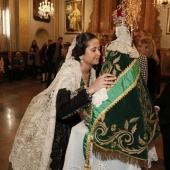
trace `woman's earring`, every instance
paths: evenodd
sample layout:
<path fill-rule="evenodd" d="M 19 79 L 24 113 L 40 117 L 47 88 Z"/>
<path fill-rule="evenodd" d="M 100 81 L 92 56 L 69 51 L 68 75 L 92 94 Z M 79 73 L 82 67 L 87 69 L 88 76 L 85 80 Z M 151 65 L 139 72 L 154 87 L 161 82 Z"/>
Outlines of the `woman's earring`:
<path fill-rule="evenodd" d="M 83 63 L 83 56 L 78 57 L 80 58 L 80 62 Z"/>

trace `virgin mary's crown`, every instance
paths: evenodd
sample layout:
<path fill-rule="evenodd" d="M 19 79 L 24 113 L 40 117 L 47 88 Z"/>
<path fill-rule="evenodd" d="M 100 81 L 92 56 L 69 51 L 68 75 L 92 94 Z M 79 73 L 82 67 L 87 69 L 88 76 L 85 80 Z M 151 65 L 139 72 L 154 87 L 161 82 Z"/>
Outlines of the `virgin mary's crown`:
<path fill-rule="evenodd" d="M 138 22 L 140 18 L 141 4 L 141 0 L 122 0 L 120 4 L 121 5 L 118 5 L 117 9 L 113 12 L 112 17 L 113 15 L 113 21 L 116 26 L 119 26 L 124 25 L 131 28 L 132 29 L 137 29 L 138 27 Z"/>
<path fill-rule="evenodd" d="M 126 20 L 125 15 L 126 17 L 126 12 L 123 4 L 120 4 L 115 11 L 114 11 L 112 15 L 113 17 L 113 21 L 116 26 L 126 25 Z"/>

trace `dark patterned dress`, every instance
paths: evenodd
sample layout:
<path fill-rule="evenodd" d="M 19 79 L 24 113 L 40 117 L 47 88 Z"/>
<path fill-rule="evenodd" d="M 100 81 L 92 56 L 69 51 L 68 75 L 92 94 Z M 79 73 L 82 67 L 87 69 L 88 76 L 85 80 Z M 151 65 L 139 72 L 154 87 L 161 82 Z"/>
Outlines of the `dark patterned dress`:
<path fill-rule="evenodd" d="M 80 89 L 78 89 L 77 95 L 71 99 L 70 100 L 71 92 L 65 89 L 60 89 L 57 96 L 56 105 L 56 110 L 57 114 L 55 130 L 54 139 L 52 149 L 51 157 L 52 161 L 49 167 L 53 170 L 62 170 L 64 164 L 64 160 L 67 147 L 71 131 L 71 128 L 77 124 L 81 121 L 79 114 L 83 108 L 85 108 L 90 102 L 91 104 L 91 97 L 86 93 L 86 89 L 83 88 L 84 84 L 83 80 L 81 80 L 81 81 Z"/>

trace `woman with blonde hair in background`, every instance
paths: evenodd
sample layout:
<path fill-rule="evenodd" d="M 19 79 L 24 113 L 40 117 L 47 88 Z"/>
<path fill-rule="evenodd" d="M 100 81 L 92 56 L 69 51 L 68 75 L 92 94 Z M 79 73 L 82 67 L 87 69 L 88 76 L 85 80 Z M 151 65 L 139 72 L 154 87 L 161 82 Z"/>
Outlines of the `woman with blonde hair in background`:
<path fill-rule="evenodd" d="M 155 102 L 156 98 L 156 91 L 158 83 L 159 69 L 158 70 L 159 62 L 159 58 L 157 54 L 156 47 L 154 40 L 150 38 L 144 38 L 140 40 L 138 48 L 139 53 L 140 53 L 146 56 L 148 61 L 148 79 L 147 86 L 151 97 L 153 102 Z"/>

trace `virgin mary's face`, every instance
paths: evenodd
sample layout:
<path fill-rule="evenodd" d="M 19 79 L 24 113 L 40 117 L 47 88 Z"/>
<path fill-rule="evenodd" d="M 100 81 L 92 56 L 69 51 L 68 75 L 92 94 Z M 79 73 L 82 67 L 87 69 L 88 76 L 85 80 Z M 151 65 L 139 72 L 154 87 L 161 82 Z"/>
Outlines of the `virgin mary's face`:
<path fill-rule="evenodd" d="M 88 47 L 86 49 L 85 53 L 83 57 L 83 62 L 89 65 L 97 65 L 99 63 L 100 55 L 100 44 L 98 39 L 96 38 L 92 39 L 88 42 Z"/>

